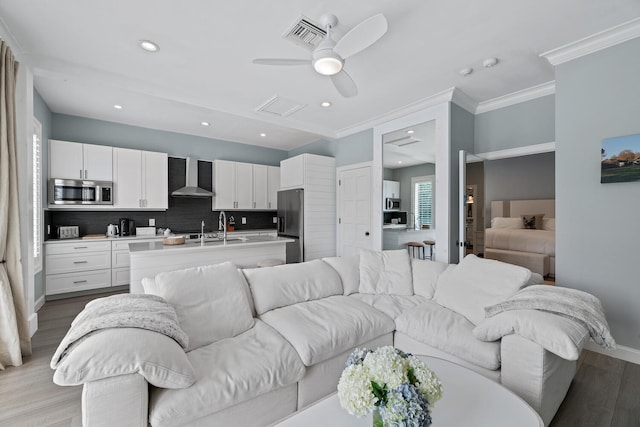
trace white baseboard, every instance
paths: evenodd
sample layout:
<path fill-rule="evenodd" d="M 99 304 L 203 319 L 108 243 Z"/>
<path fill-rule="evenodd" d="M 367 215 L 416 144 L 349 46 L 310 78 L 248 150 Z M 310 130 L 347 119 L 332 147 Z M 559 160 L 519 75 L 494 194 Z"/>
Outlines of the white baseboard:
<path fill-rule="evenodd" d="M 36 332 L 38 328 L 38 313 L 34 313 L 29 317 L 28 321 L 29 331 L 30 337 L 34 337 L 33 336 Z"/>
<path fill-rule="evenodd" d="M 43 305 L 45 304 L 46 300 L 44 295 L 43 295 L 35 301 L 34 310 L 36 312 L 38 312 Z"/>
<path fill-rule="evenodd" d="M 585 349 L 629 362 L 637 364 L 640 364 L 640 350 L 634 348 L 618 345 L 616 349 L 608 350 L 604 349 L 598 345 L 590 341 L 585 345 Z"/>

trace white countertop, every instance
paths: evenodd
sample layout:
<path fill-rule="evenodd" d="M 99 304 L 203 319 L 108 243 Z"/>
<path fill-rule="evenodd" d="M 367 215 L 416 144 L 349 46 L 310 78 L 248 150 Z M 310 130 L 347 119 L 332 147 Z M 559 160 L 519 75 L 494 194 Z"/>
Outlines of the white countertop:
<path fill-rule="evenodd" d="M 161 235 L 142 235 L 109 237 L 100 238 L 82 239 L 83 238 L 67 239 L 50 239 L 45 241 L 44 244 L 70 243 L 71 242 L 111 241 L 133 240 L 154 239 L 162 240 L 165 236 Z M 256 233 L 274 233 L 278 231 L 275 229 L 254 229 L 250 230 L 239 230 L 231 232 L 227 232 L 228 236 L 249 234 Z"/>
<path fill-rule="evenodd" d="M 228 235 L 228 242 L 218 241 L 211 241 L 201 244 L 199 240 L 187 241 L 187 243 L 179 245 L 166 245 L 161 241 L 130 243 L 129 248 L 132 255 L 136 255 L 145 252 L 162 251 L 162 253 L 174 252 L 179 253 L 184 253 L 190 251 L 215 250 L 223 250 L 227 248 L 234 248 L 255 246 L 279 244 L 283 244 L 296 241 L 293 239 L 269 236 L 257 236 L 235 237 Z"/>

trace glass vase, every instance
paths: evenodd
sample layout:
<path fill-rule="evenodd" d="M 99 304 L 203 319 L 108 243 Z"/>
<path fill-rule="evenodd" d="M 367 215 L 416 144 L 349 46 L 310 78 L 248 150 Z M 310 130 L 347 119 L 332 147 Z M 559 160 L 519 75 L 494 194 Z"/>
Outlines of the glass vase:
<path fill-rule="evenodd" d="M 373 424 L 372 422 L 373 427 L 384 427 L 382 417 L 379 411 L 377 405 L 373 410 L 372 416 Z"/>

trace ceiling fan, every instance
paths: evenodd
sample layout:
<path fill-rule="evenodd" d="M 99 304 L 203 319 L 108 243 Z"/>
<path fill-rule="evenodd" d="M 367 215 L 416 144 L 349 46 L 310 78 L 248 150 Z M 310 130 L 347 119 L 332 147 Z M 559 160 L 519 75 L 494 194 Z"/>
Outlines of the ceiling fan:
<path fill-rule="evenodd" d="M 312 53 L 312 59 L 259 58 L 252 60 L 254 64 L 283 66 L 312 64 L 316 72 L 320 74 L 330 76 L 333 83 L 340 94 L 345 97 L 352 97 L 357 95 L 357 86 L 344 69 L 345 60 L 370 46 L 383 36 L 387 30 L 387 22 L 384 14 L 377 14 L 363 21 L 354 27 L 336 43 L 331 37 L 331 31 L 338 23 L 337 16 L 330 14 L 321 16 L 321 23 L 326 30 L 326 37 Z"/>

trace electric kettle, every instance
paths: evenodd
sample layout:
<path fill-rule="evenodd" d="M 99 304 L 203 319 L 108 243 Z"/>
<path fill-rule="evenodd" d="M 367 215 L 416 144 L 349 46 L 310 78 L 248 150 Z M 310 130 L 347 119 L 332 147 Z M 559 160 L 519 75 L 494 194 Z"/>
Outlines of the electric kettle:
<path fill-rule="evenodd" d="M 107 227 L 107 234 L 106 232 L 107 237 L 115 237 L 119 235 L 119 226 L 115 224 L 109 224 Z"/>

